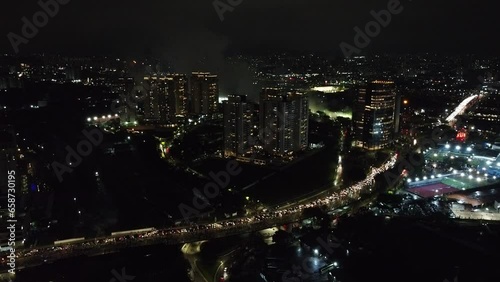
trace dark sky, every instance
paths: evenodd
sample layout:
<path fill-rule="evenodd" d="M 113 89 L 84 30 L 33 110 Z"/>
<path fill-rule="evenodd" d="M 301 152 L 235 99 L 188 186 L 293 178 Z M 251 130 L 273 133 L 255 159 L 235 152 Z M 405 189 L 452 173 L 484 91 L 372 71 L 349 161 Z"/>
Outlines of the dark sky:
<path fill-rule="evenodd" d="M 339 42 L 353 43 L 355 25 L 362 27 L 372 19 L 369 11 L 385 9 L 389 1 L 321 0 L 244 0 L 230 12 L 224 14 L 225 20 L 221 23 L 213 5 L 213 0 L 181 0 L 177 1 L 125 0 L 69 0 L 38 34 L 26 44 L 20 44 L 20 54 L 42 51 L 53 53 L 60 52 L 79 54 L 143 54 L 149 52 L 157 56 L 176 56 L 180 58 L 194 54 L 198 56 L 220 54 L 226 51 L 246 51 L 259 52 L 271 49 L 282 50 L 306 50 L 339 53 Z M 498 54 L 500 45 L 498 20 L 499 16 L 498 1 L 490 0 L 401 0 L 404 10 L 398 15 L 394 15 L 391 22 L 371 43 L 365 50 L 384 51 L 439 51 L 480 53 L 485 52 Z M 23 15 L 30 19 L 40 8 L 36 0 L 4 1 L 0 16 L 2 20 L 1 29 L 0 52 L 13 53 L 7 36 L 10 31 L 21 35 L 22 19 Z M 224 3 L 231 0 L 219 0 Z"/>

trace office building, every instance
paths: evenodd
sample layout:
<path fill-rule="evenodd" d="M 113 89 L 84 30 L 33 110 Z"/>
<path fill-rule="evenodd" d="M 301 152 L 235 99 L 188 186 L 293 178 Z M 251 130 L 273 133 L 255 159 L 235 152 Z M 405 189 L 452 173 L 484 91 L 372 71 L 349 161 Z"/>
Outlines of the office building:
<path fill-rule="evenodd" d="M 385 148 L 392 144 L 395 130 L 395 112 L 396 94 L 394 82 L 390 81 L 383 81 L 378 80 L 368 83 L 365 87 L 360 89 L 358 95 L 355 107 L 353 119 L 354 133 L 354 145 L 368 150 L 377 150 Z"/>

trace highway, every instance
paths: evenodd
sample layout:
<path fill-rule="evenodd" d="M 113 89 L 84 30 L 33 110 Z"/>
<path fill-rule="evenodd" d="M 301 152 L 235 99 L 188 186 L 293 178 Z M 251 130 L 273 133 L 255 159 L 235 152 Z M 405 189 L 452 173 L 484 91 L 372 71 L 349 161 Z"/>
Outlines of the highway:
<path fill-rule="evenodd" d="M 325 196 L 304 204 L 289 205 L 242 218 L 221 221 L 216 223 L 192 225 L 183 227 L 154 230 L 130 236 L 110 236 L 86 240 L 80 243 L 47 246 L 22 250 L 18 250 L 17 264 L 24 268 L 30 267 L 59 260 L 82 255 L 89 256 L 96 256 L 116 252 L 124 248 L 161 244 L 174 245 L 224 237 L 256 231 L 272 227 L 299 221 L 302 217 L 302 211 L 307 208 L 326 206 L 333 208 L 344 206 L 353 200 L 357 200 L 361 191 L 365 188 L 370 187 L 374 184 L 376 176 L 394 167 L 398 155 L 394 155 L 378 168 L 373 168 L 364 180 L 342 190 Z"/>
<path fill-rule="evenodd" d="M 449 122 L 450 126 L 454 126 L 456 121 L 456 117 L 465 113 L 465 111 L 475 104 L 478 100 L 482 98 L 482 96 L 480 95 L 472 95 L 463 100 L 455 109 L 446 119 L 447 122 Z"/>

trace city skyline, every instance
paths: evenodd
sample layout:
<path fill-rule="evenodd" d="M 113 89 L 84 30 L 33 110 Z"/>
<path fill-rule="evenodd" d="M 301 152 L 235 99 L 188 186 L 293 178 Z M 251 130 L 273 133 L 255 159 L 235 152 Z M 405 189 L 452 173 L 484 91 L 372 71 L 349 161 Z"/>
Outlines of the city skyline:
<path fill-rule="evenodd" d="M 24 0 L 4 3 L 0 44 L 0 282 L 162 282 L 295 282 L 426 281 L 461 282 L 500 281 L 500 274 L 495 270 L 500 260 L 500 41 L 496 40 L 498 3 L 491 0 L 422 1 L 404 0 L 349 1 L 207 0 L 166 1 Z"/>

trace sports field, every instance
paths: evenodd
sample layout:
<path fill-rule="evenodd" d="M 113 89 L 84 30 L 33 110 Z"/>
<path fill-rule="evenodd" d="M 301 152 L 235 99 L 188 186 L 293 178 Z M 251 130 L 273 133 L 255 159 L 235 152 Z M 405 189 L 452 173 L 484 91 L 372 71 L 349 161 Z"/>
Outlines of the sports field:
<path fill-rule="evenodd" d="M 425 198 L 429 198 L 438 195 L 459 191 L 459 190 L 448 185 L 441 183 L 436 183 L 438 184 L 433 184 L 425 186 L 421 186 L 413 188 L 408 189 L 409 192 L 419 195 Z"/>
<path fill-rule="evenodd" d="M 444 177 L 441 182 L 444 184 L 454 188 L 462 190 L 465 189 L 471 189 L 476 187 L 481 186 L 481 183 L 478 183 L 476 179 L 469 179 L 466 177 L 453 177 L 455 178 Z"/>

